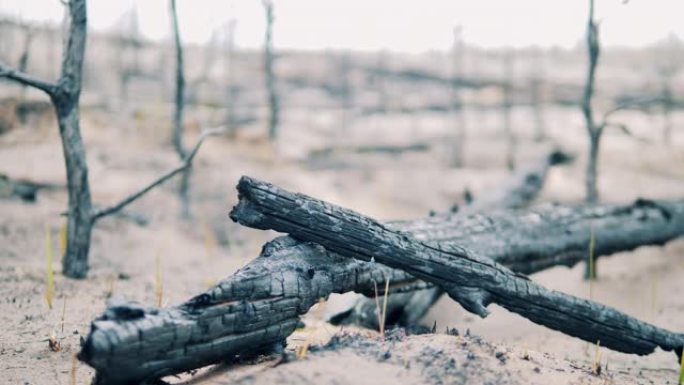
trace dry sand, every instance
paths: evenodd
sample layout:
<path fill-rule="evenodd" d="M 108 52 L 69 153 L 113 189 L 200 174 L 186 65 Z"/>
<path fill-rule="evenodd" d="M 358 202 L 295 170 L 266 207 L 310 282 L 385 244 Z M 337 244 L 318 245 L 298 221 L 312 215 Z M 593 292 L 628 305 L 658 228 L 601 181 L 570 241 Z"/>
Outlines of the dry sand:
<path fill-rule="evenodd" d="M 244 132 L 237 141 L 219 137 L 206 144 L 197 160 L 193 181 L 193 220 L 180 221 L 174 181 L 131 206 L 130 211 L 144 215 L 150 222 L 145 228 L 119 217 L 107 218 L 96 226 L 91 249 L 91 272 L 86 280 L 77 281 L 64 278 L 56 261 L 56 297 L 51 310 L 45 302 L 46 252 L 46 228 L 53 233 L 53 250 L 58 253 L 57 239 L 67 198 L 63 190 L 41 193 L 35 205 L 13 200 L 0 200 L 0 325 L 0 367 L 3 384 L 69 384 L 74 370 L 77 384 L 90 384 L 92 370 L 72 358 L 92 319 L 101 313 L 109 296 L 121 296 L 150 305 L 155 304 L 155 260 L 160 259 L 165 305 L 181 302 L 239 268 L 259 253 L 260 245 L 274 235 L 230 224 L 226 214 L 236 199 L 233 187 L 241 174 L 249 174 L 385 219 L 417 218 L 431 210 L 444 211 L 460 198 L 466 186 L 477 193 L 496 187 L 505 177 L 502 140 L 495 118 L 469 116 L 482 127 L 470 134 L 465 169 L 446 168 L 444 118 L 428 114 L 407 119 L 400 116 L 360 120 L 343 136 L 328 126 L 300 128 L 294 113 L 287 119 L 277 154 L 260 139 L 262 132 Z M 319 321 L 326 311 L 313 311 L 307 318 L 308 327 L 289 340 L 290 361 L 273 367 L 273 357 L 255 365 L 221 368 L 183 381 L 200 384 L 328 383 L 333 384 L 497 383 L 508 384 L 676 384 L 678 366 L 674 356 L 660 352 L 644 358 L 602 350 L 602 363 L 609 365 L 599 377 L 590 373 L 596 349 L 585 343 L 540 327 L 497 307 L 485 321 L 470 315 L 446 298 L 424 319 L 428 326 L 436 320 L 439 334 L 448 326 L 459 329 L 461 337 L 442 334 L 404 337 L 397 331 L 388 341 L 380 341 L 375 333 L 346 334 Z M 664 248 L 645 248 L 599 261 L 600 280 L 594 284 L 593 298 L 672 330 L 684 331 L 684 242 L 676 241 Z M 167 140 L 168 133 L 153 121 L 137 125 L 103 112 L 85 111 L 83 123 L 95 203 L 111 203 L 177 163 Z M 684 133 L 679 130 L 671 147 L 642 143 L 613 132 L 606 134 L 601 161 L 600 187 L 605 201 L 629 201 L 641 196 L 656 198 L 684 197 Z M 13 176 L 62 184 L 64 173 L 58 137 L 54 126 L 20 128 L 0 137 L 0 171 Z M 428 141 L 434 150 L 397 156 L 377 155 L 352 155 L 314 166 L 302 161 L 306 151 L 331 142 L 330 137 L 340 144 L 383 140 L 400 143 Z M 579 201 L 582 196 L 583 156 L 572 166 L 553 170 L 540 200 Z M 548 116 L 554 140 L 580 155 L 584 153 L 585 138 L 577 111 L 555 110 Z M 532 278 L 552 288 L 587 297 L 589 293 L 579 265 L 573 269 L 557 268 L 536 275 Z M 531 128 L 520 124 L 516 128 L 521 134 L 520 161 L 532 160 L 547 148 L 530 142 Z M 312 347 L 303 359 L 294 359 L 291 350 L 305 342 Z M 653 135 L 649 121 L 632 129 L 638 135 Z M 53 334 L 62 345 L 59 353 L 49 350 L 47 341 Z M 337 297 L 330 298 L 330 309 L 340 302 Z M 467 329 L 479 337 L 463 337 Z M 333 335 L 335 344 L 325 346 Z"/>

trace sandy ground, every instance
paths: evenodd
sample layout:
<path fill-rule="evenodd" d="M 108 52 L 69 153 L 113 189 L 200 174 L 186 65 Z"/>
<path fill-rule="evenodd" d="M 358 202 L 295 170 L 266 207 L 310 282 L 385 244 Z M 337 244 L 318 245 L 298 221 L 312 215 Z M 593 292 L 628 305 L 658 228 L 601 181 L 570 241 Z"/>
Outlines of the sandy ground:
<path fill-rule="evenodd" d="M 237 199 L 233 187 L 241 174 L 253 175 L 384 219 L 405 219 L 425 216 L 430 210 L 445 211 L 469 188 L 476 194 L 495 188 L 505 179 L 504 147 L 496 116 L 473 112 L 468 119 L 479 127 L 470 131 L 465 169 L 448 169 L 444 117 L 427 113 L 419 116 L 368 117 L 358 120 L 341 135 L 334 126 L 335 116 L 307 120 L 302 112 L 291 112 L 286 118 L 281 140 L 275 149 L 264 143 L 257 129 L 242 133 L 237 140 L 214 138 L 199 154 L 193 178 L 193 219 L 181 221 L 173 181 L 131 206 L 130 211 L 145 216 L 150 223 L 143 227 L 121 217 L 106 218 L 96 226 L 91 251 L 91 270 L 87 280 L 75 281 L 61 276 L 59 262 L 54 263 L 56 296 L 51 310 L 46 304 L 46 232 L 53 234 L 51 247 L 58 256 L 58 237 L 67 196 L 63 190 L 42 192 L 37 203 L 28 205 L 17 200 L 0 200 L 0 325 L 0 367 L 4 384 L 90 384 L 92 371 L 72 358 L 92 319 L 101 313 L 109 296 L 122 296 L 150 305 L 156 304 L 155 286 L 156 260 L 162 274 L 164 305 L 179 303 L 232 272 L 258 254 L 261 244 L 275 234 L 238 227 L 230 222 L 226 214 Z M 675 384 L 678 366 L 673 355 L 661 352 L 645 358 L 601 350 L 604 371 L 599 377 L 590 373 L 596 354 L 595 347 L 537 326 L 496 306 L 486 320 L 477 319 L 446 298 L 423 320 L 427 326 L 437 322 L 439 334 L 403 337 L 399 331 L 383 342 L 373 333 L 349 334 L 319 321 L 341 301 L 333 296 L 326 308 L 308 315 L 306 328 L 290 339 L 289 362 L 275 366 L 274 357 L 251 366 L 225 367 L 183 381 L 200 384 L 328 383 L 333 384 L 495 383 L 510 384 Z M 99 111 L 85 111 L 83 121 L 94 201 L 103 204 L 112 203 L 178 162 L 167 143 L 168 132 L 153 114 L 145 122 L 136 122 Z M 593 285 L 593 298 L 666 328 L 684 331 L 684 242 L 676 241 L 663 248 L 645 248 L 599 261 L 600 279 Z M 600 187 L 605 201 L 627 202 L 639 196 L 657 198 L 684 197 L 684 132 L 679 131 L 670 147 L 657 143 L 644 143 L 616 132 L 607 132 L 601 160 Z M 0 171 L 16 177 L 63 184 L 64 169 L 56 128 L 48 126 L 20 128 L 0 137 Z M 408 143 L 425 140 L 433 146 L 430 152 L 399 155 L 347 155 L 316 164 L 304 161 L 307 151 L 324 145 L 364 143 Z M 582 199 L 583 156 L 573 165 L 552 171 L 540 200 L 577 201 Z M 582 156 L 586 140 L 577 111 L 554 110 L 549 113 L 550 134 L 556 142 Z M 581 279 L 581 265 L 573 269 L 557 268 L 536 275 L 532 278 L 552 288 L 588 297 L 588 284 Z M 520 163 L 537 158 L 549 145 L 532 143 L 527 111 L 516 111 Z M 635 135 L 651 137 L 659 122 L 651 119 L 629 116 Z M 304 359 L 294 359 L 291 350 L 304 343 L 311 346 Z M 61 350 L 53 353 L 47 345 L 51 335 L 60 342 Z M 443 335 L 446 326 L 459 329 L 461 336 Z M 188 134 L 188 141 L 193 142 L 196 132 Z M 463 336 L 468 328 L 473 337 Z"/>

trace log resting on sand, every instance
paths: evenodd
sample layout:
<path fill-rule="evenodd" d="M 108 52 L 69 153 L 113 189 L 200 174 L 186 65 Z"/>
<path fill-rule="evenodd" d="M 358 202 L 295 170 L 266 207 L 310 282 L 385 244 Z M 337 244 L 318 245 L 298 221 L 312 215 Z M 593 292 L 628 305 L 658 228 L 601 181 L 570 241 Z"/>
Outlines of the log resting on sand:
<path fill-rule="evenodd" d="M 243 225 L 259 229 L 270 229 L 287 233 L 299 240 L 313 242 L 348 258 L 377 262 L 406 272 L 416 277 L 441 287 L 467 310 L 482 317 L 488 316 L 487 305 L 495 303 L 536 323 L 592 343 L 600 341 L 603 346 L 621 352 L 643 355 L 651 353 L 657 348 L 681 354 L 684 343 L 684 334 L 674 333 L 639 320 L 605 305 L 544 288 L 521 273 L 515 272 L 481 253 L 458 244 L 445 245 L 439 242 L 421 240 L 409 233 L 396 229 L 353 211 L 301 194 L 293 193 L 268 183 L 244 176 L 238 184 L 239 202 L 231 213 L 231 219 Z M 594 230 L 594 239 L 619 239 L 626 243 L 634 242 L 634 238 L 639 236 L 626 221 L 636 211 L 645 206 L 657 210 L 652 214 L 665 225 L 662 229 L 641 229 L 644 233 L 655 232 L 661 237 L 665 233 L 679 233 L 684 227 L 684 208 L 681 203 L 641 201 L 626 209 L 627 219 L 599 234 Z M 648 220 L 648 216 L 638 213 L 634 219 L 638 222 Z M 551 245 L 559 241 L 555 237 L 545 237 Z M 565 232 L 573 232 L 572 228 L 565 227 Z"/>
<path fill-rule="evenodd" d="M 178 306 L 162 309 L 146 308 L 130 303 L 111 304 L 102 316 L 94 321 L 78 357 L 96 369 L 98 383 L 123 384 L 152 379 L 260 352 L 284 341 L 294 330 L 302 314 L 321 299 L 333 293 L 358 292 L 372 296 L 375 282 L 391 281 L 390 291 L 398 293 L 419 288 L 416 278 L 405 272 L 374 263 L 343 257 L 319 245 L 282 236 L 266 244 L 259 257 L 214 287 Z M 595 256 L 633 249 L 643 245 L 661 245 L 684 234 L 684 201 L 640 201 L 627 205 L 569 206 L 551 204 L 520 212 L 502 210 L 487 214 L 459 215 L 440 215 L 422 220 L 387 224 L 387 228 L 446 249 L 462 246 L 522 273 L 530 273 L 558 265 L 571 265 L 584 259 L 592 228 L 596 239 Z"/>

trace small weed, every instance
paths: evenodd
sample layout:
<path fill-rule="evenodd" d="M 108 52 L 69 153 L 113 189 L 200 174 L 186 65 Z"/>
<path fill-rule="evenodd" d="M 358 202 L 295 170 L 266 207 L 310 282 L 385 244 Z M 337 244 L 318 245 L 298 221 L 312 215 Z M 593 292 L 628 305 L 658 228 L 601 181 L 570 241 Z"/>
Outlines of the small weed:
<path fill-rule="evenodd" d="M 596 273 L 595 250 L 595 242 L 596 244 L 595 233 L 592 225 L 590 232 L 589 251 L 588 271 L 589 289 L 589 298 L 593 300 L 593 282 L 596 278 Z"/>
<path fill-rule="evenodd" d="M 218 243 L 217 239 L 210 226 L 204 221 L 202 224 L 203 237 L 205 250 L 205 253 L 208 259 L 213 259 L 216 254 L 217 247 Z"/>
<path fill-rule="evenodd" d="M 161 265 L 159 253 L 157 253 L 156 257 L 155 266 L 156 264 L 155 273 L 155 291 L 157 298 L 157 306 L 162 307 L 163 298 L 164 290 L 162 280 Z"/>
<path fill-rule="evenodd" d="M 523 354 L 522 359 L 525 360 L 529 361 L 530 359 L 529 350 L 528 352 L 527 346 L 524 346 Z"/>
<path fill-rule="evenodd" d="M 71 360 L 70 381 L 70 385 L 76 385 L 76 381 L 77 377 L 76 375 L 78 366 L 78 363 L 77 354 L 73 353 L 71 356 Z"/>
<path fill-rule="evenodd" d="M 387 305 L 388 300 L 389 282 L 389 277 L 386 280 L 385 290 L 383 298 L 383 304 L 382 308 L 380 307 L 378 287 L 375 281 L 373 282 L 375 294 L 376 312 L 378 318 L 379 332 L 382 339 L 384 339 L 384 335 L 386 315 Z"/>
<path fill-rule="evenodd" d="M 658 277 L 656 272 L 652 272 L 651 279 L 651 312 L 653 319 L 655 319 L 658 312 L 657 300 L 658 294 Z"/>
<path fill-rule="evenodd" d="M 684 383 L 684 353 L 682 353 L 682 356 L 680 366 L 680 371 L 679 376 L 678 385 L 683 385 Z"/>
<path fill-rule="evenodd" d="M 45 239 L 46 245 L 46 291 L 45 296 L 49 309 L 52 309 L 53 305 L 54 293 L 54 283 L 53 260 L 52 237 L 50 228 L 46 226 L 46 235 Z"/>
<path fill-rule="evenodd" d="M 106 298 L 110 298 L 113 296 L 115 288 L 116 277 L 112 275 L 112 276 L 109 277 L 108 282 L 108 286 L 105 292 L 105 296 Z"/>
<path fill-rule="evenodd" d="M 308 351 L 309 344 L 310 343 L 306 342 L 305 343 L 295 348 L 295 354 L 297 359 L 303 359 L 305 358 Z"/>
<path fill-rule="evenodd" d="M 592 374 L 597 375 L 595 376 L 600 376 L 601 372 L 601 363 L 602 353 L 600 347 L 600 341 L 597 341 L 594 361 L 592 365 L 592 371 L 591 369 Z"/>
<path fill-rule="evenodd" d="M 384 296 L 383 301 L 382 317 L 380 327 L 380 333 L 384 340 L 385 325 L 387 312 L 387 307 L 389 291 L 389 278 L 387 278 L 386 281 Z"/>
<path fill-rule="evenodd" d="M 63 306 L 61 318 L 61 323 L 60 321 L 61 327 L 61 334 L 64 335 L 64 328 L 65 320 L 66 306 L 67 300 L 66 296 L 64 296 L 63 301 Z"/>

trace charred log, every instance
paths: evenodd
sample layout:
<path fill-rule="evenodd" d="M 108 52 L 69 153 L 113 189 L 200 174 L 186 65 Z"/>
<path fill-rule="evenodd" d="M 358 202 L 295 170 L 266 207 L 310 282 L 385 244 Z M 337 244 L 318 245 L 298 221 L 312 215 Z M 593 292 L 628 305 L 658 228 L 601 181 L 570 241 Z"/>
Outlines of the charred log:
<path fill-rule="evenodd" d="M 315 243 L 349 258 L 376 261 L 442 287 L 455 300 L 470 312 L 485 318 L 488 314 L 487 305 L 495 303 L 536 323 L 592 343 L 600 341 L 603 346 L 621 352 L 643 355 L 650 354 L 657 348 L 681 354 L 684 343 L 684 334 L 675 333 L 641 321 L 608 306 L 548 289 L 494 261 L 482 253 L 456 244 L 447 246 L 434 241 L 428 242 L 350 210 L 300 194 L 293 193 L 273 185 L 244 176 L 238 185 L 240 201 L 231 213 L 231 218 L 239 223 L 249 227 L 285 232 L 298 239 Z M 655 208 L 654 217 L 664 225 L 661 229 L 640 229 L 645 233 L 657 231 L 656 237 L 677 237 L 684 231 L 684 207 L 681 202 L 656 202 L 642 200 L 627 208 L 625 221 L 633 215 L 637 223 L 649 219 L 641 213 L 643 207 Z M 624 222 L 604 233 L 603 237 L 628 244 L 644 235 L 636 233 Z M 553 244 L 557 241 L 553 238 L 546 238 Z"/>
<path fill-rule="evenodd" d="M 343 257 L 313 243 L 302 242 L 286 235 L 267 243 L 258 258 L 211 289 L 178 306 L 165 309 L 144 308 L 131 304 L 112 305 L 104 315 L 94 321 L 78 357 L 96 369 L 99 383 L 121 384 L 161 377 L 256 352 L 282 342 L 295 328 L 301 315 L 322 298 L 328 297 L 331 293 L 357 292 L 368 295 L 374 295 L 373 283 L 390 279 L 390 293 L 412 292 L 426 285 L 407 273 L 383 265 Z M 665 243 L 683 233 L 684 202 L 661 202 L 641 201 L 631 205 L 568 206 L 548 205 L 519 213 L 504 210 L 488 215 L 443 215 L 413 222 L 394 222 L 386 226 L 396 231 L 403 231 L 415 238 L 449 248 L 461 245 L 470 248 L 523 273 L 531 273 L 552 266 L 576 263 L 583 260 L 587 249 L 592 223 L 596 241 L 596 255 L 604 255 L 645 245 Z"/>

